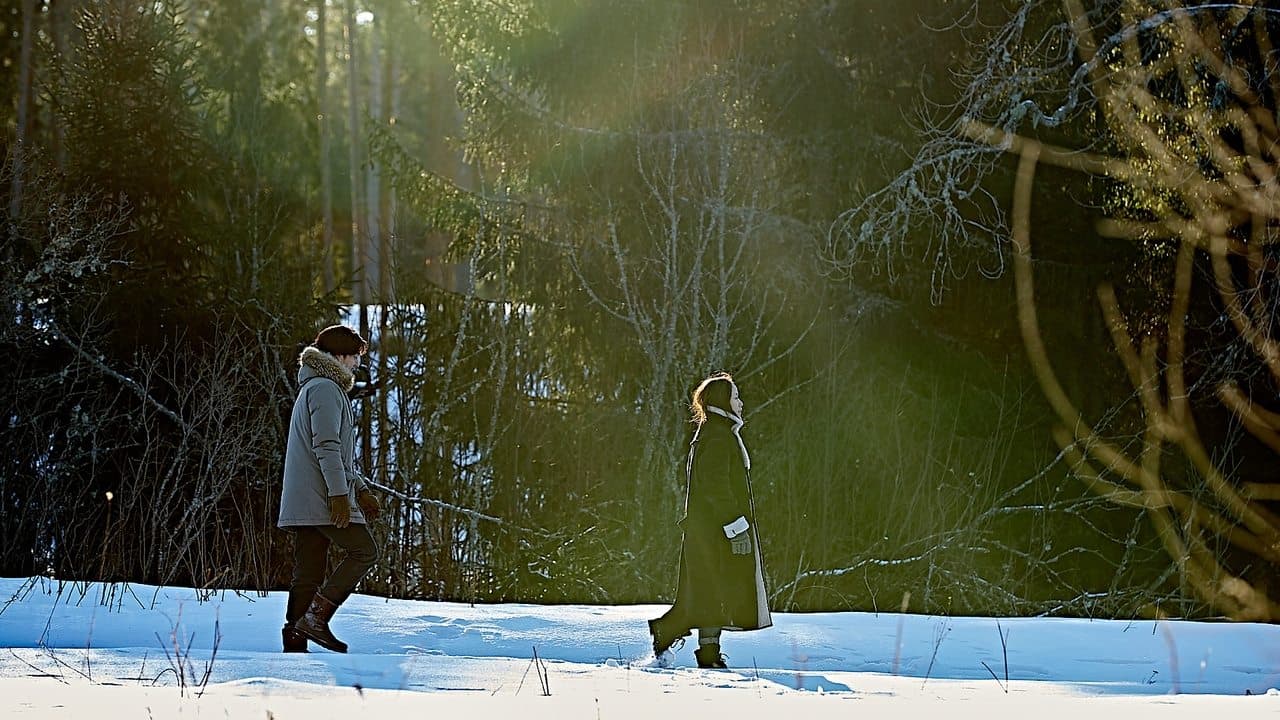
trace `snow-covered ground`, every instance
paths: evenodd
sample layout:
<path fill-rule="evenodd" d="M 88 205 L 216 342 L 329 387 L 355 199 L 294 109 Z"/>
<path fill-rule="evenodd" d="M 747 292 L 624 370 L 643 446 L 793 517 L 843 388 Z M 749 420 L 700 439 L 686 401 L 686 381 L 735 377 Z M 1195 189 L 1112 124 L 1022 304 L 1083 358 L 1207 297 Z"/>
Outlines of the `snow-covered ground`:
<path fill-rule="evenodd" d="M 775 614 L 773 629 L 724 635 L 730 670 L 699 670 L 693 660 L 694 639 L 678 652 L 671 669 L 653 666 L 645 621 L 665 611 L 665 606 L 491 605 L 404 601 L 355 596 L 337 614 L 331 627 L 352 646 L 347 656 L 314 649 L 305 656 L 279 653 L 284 594 L 219 593 L 202 601 L 193 589 L 69 584 L 19 578 L 0 580 L 0 718 L 89 717 L 96 720 L 182 718 L 414 718 L 645 719 L 683 717 L 808 719 L 934 715 L 980 718 L 1115 717 L 1205 718 L 1208 712 L 1233 719 L 1280 715 L 1280 627 L 1257 624 L 924 616 L 883 613 Z"/>

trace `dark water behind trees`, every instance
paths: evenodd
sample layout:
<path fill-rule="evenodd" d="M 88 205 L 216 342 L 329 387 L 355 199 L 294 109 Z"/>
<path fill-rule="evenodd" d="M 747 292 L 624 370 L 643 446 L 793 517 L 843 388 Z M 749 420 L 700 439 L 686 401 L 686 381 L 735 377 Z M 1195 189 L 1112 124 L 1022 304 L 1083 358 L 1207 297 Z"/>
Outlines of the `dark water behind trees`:
<path fill-rule="evenodd" d="M 943 234 L 939 218 L 914 218 L 908 245 L 865 245 L 852 265 L 840 261 L 837 229 L 851 208 L 897 179 L 927 141 L 922 116 L 945 116 L 964 88 L 951 73 L 984 53 L 980 17 L 952 3 L 397 3 L 328 4 L 325 93 L 317 88 L 316 2 L 37 2 L 28 119 L 19 118 L 21 47 L 12 37 L 33 8 L 15 0 L 4 4 L 8 128 L 7 207 L 15 206 L 0 259 L 5 309 L 0 345 L 11 360 L 0 433 L 0 573 L 266 589 L 287 583 L 290 538 L 273 527 L 297 349 L 322 325 L 342 320 L 377 338 L 367 362 L 386 390 L 357 404 L 365 431 L 363 467 L 387 492 L 382 561 L 361 589 L 391 596 L 478 600 L 630 602 L 669 599 L 674 587 L 690 389 L 711 370 L 730 370 L 741 384 L 766 569 L 776 609 L 898 609 L 944 613 L 1197 614 L 1143 514 L 1104 503 L 1071 477 L 1047 431 L 1051 417 L 1020 345 L 1002 220 L 977 214 L 968 235 Z M 1101 190 L 1089 180 L 1063 171 L 1040 184 L 1042 321 L 1066 382 L 1104 415 L 1130 390 L 1092 295 L 1097 279 L 1130 269 L 1141 255 L 1093 232 Z M 1014 161 L 998 161 L 983 182 L 996 209 L 1009 194 Z"/>

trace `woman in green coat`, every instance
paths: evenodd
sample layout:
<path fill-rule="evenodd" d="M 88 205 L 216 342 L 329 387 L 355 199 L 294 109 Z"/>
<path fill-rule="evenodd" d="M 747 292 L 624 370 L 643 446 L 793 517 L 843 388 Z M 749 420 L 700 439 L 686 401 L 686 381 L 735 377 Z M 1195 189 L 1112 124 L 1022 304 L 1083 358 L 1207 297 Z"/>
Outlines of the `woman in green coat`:
<path fill-rule="evenodd" d="M 750 457 L 740 434 L 743 406 L 731 376 L 721 372 L 704 379 L 693 393 L 691 408 L 696 429 L 686 463 L 687 488 L 685 514 L 680 523 L 684 531 L 677 594 L 672 608 L 665 615 L 649 622 L 655 656 L 660 663 L 673 644 L 697 627 L 700 641 L 695 654 L 699 667 L 726 667 L 719 644 L 721 630 L 756 630 L 772 625 L 765 592 L 761 557 L 750 483 Z"/>

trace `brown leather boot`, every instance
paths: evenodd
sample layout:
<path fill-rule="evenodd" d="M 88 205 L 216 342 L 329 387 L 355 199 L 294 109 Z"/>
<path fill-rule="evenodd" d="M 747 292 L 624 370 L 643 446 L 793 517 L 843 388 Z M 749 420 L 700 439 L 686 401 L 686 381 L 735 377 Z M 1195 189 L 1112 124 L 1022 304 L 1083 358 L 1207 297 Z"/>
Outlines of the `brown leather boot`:
<path fill-rule="evenodd" d="M 307 641 L 307 637 L 290 624 L 287 624 L 282 627 L 282 644 L 284 653 L 308 653 Z"/>
<path fill-rule="evenodd" d="M 348 645 L 335 637 L 331 632 L 328 624 L 338 606 L 318 593 L 314 597 L 306 613 L 295 622 L 294 628 L 300 633 L 325 648 L 338 653 L 347 653 Z"/>

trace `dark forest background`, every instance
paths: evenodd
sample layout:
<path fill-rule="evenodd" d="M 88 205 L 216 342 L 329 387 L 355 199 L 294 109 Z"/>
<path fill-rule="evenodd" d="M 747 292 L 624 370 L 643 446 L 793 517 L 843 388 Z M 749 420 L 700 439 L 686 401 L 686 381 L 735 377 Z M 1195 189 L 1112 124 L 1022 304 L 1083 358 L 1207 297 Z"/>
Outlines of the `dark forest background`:
<path fill-rule="evenodd" d="M 264 590 L 287 586 L 292 540 L 274 527 L 297 352 L 323 325 L 345 321 L 375 340 L 365 362 L 384 389 L 358 402 L 362 463 L 388 509 L 374 530 L 384 553 L 361 591 L 395 597 L 488 601 L 629 603 L 670 600 L 674 590 L 690 390 L 709 371 L 730 370 L 741 385 L 770 600 L 776 610 L 854 609 L 977 614 L 1272 617 L 1278 537 L 1270 506 L 1276 447 L 1222 400 L 1221 378 L 1239 379 L 1261 414 L 1276 394 L 1266 363 L 1271 311 L 1263 302 L 1262 341 L 1228 322 L 1230 303 L 1204 290 L 1180 316 L 1177 237 L 1107 231 L 1118 222 L 1194 216 L 1196 204 L 1091 166 L 1043 166 L 1033 182 L 1035 258 L 1015 242 L 1019 157 L 1031 141 L 1150 163 L 1151 139 L 1118 125 L 1099 79 L 1138 76 L 1153 96 L 1186 111 L 1243 108 L 1274 120 L 1274 16 L 1263 8 L 1168 15 L 1169 3 L 900 1 L 368 0 L 0 0 L 5 230 L 0 253 L 0 412 L 0 574 Z M 1188 404 L 1205 462 L 1180 439 L 1153 446 L 1162 425 L 1097 290 L 1118 290 L 1133 338 L 1152 338 L 1151 368 L 1170 369 L 1168 317 L 1192 318 L 1191 389 L 1159 386 Z M 1246 293 L 1269 294 L 1271 218 L 1253 214 L 1250 254 L 1231 257 Z M 1220 31 L 1216 58 L 1247 68 L 1252 95 L 1225 80 L 1231 74 L 1165 34 L 1188 25 Z M 1058 383 L 1093 425 L 1089 434 L 1065 417 L 1024 339 L 1029 305 Z M 1120 460 L 1088 463 L 1104 438 L 1147 470 L 1101 485 Z M 1214 156 L 1155 112 L 1170 147 Z M 1020 295 L 1012 267 L 1023 256 L 1035 270 L 1035 296 Z M 1230 585 L 1257 602 L 1232 604 L 1209 590 Z M 1234 148 L 1252 148 L 1239 128 L 1215 129 Z M 1216 256 L 1201 254 L 1194 271 L 1209 277 Z M 1259 164 L 1275 164 L 1271 145 L 1260 141 Z M 1203 181 L 1236 187 L 1210 166 Z M 1103 39 L 1095 58 L 1080 27 Z"/>

